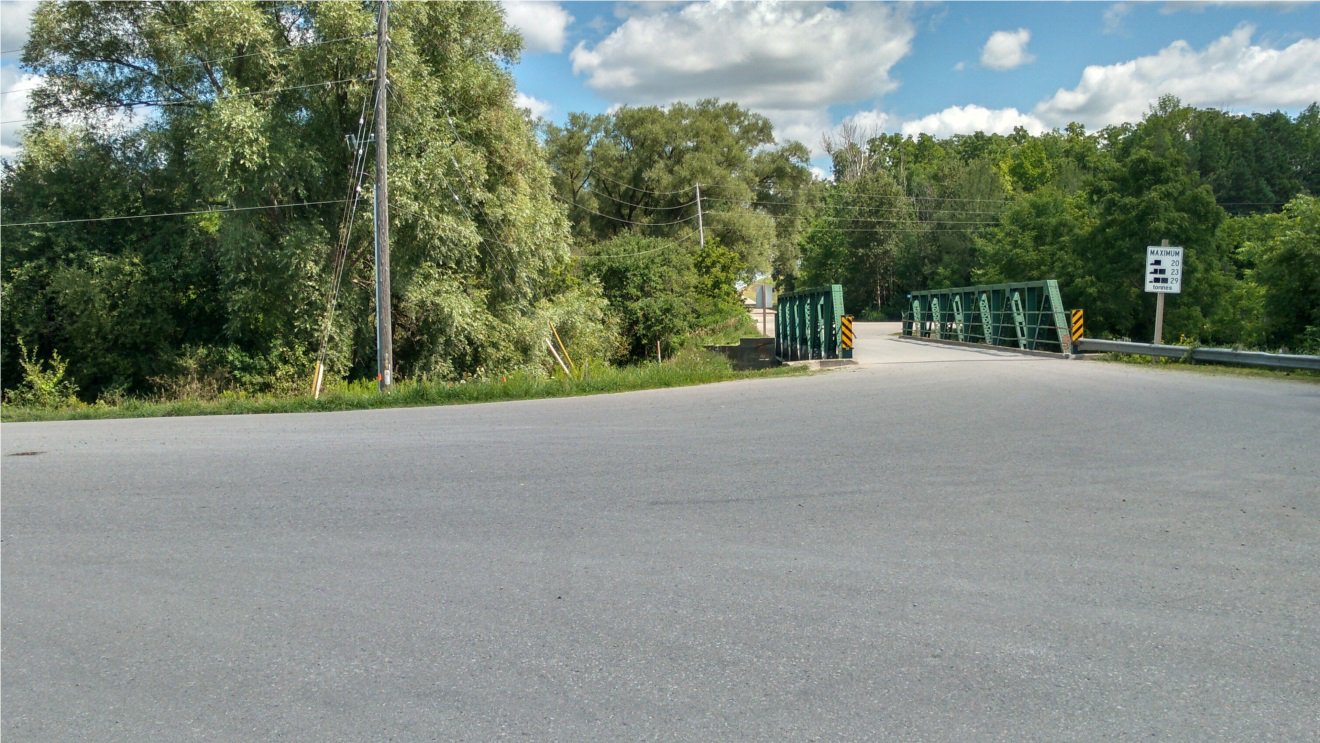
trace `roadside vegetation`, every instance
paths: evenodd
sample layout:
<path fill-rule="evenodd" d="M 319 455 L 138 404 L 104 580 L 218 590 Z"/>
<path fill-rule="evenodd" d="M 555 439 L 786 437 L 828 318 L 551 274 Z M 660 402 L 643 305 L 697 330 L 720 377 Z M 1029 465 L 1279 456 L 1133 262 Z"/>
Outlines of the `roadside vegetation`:
<path fill-rule="evenodd" d="M 317 400 L 308 393 L 254 394 L 231 389 L 214 393 L 199 392 L 170 397 L 107 397 L 88 405 L 73 395 L 56 395 L 43 399 L 24 398 L 23 404 L 9 403 L 3 406 L 0 420 L 14 422 L 272 413 L 321 412 L 480 403 L 592 395 L 705 384 L 742 379 L 808 375 L 804 368 L 785 366 L 758 371 L 736 372 L 722 355 L 690 347 L 662 363 L 651 361 L 623 366 L 606 366 L 593 371 L 589 368 L 548 376 L 522 371 L 496 377 L 474 378 L 453 382 L 403 379 L 384 395 L 379 392 L 375 380 L 339 381 L 326 388 Z"/>

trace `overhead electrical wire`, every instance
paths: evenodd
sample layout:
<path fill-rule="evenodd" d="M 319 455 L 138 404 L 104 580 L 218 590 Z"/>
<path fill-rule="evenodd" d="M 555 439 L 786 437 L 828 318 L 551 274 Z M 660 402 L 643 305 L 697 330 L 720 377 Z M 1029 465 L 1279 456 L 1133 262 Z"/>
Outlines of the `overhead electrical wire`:
<path fill-rule="evenodd" d="M 865 218 L 843 218 L 828 216 L 823 216 L 818 219 L 836 222 L 861 223 L 890 224 L 905 221 L 895 218 L 881 218 L 877 217 Z M 915 223 L 963 224 L 974 225 L 997 225 L 1002 222 L 995 220 L 955 221 L 945 220 L 915 220 L 909 220 Z M 776 215 L 763 212 L 754 212 L 775 219 L 806 219 L 795 215 Z M 726 216 L 739 214 L 738 212 L 718 211 L 705 211 L 705 215 L 721 215 Z"/>
<path fill-rule="evenodd" d="M 327 293 L 325 317 L 318 349 L 318 370 L 323 370 L 326 352 L 343 277 L 356 209 L 362 195 L 362 182 L 365 174 L 366 150 L 365 132 L 367 103 L 372 97 L 368 94 L 364 96 L 359 119 L 359 127 L 355 140 L 356 147 L 350 171 L 349 198 L 345 200 L 345 208 L 341 221 L 340 233 L 333 262 L 331 286 Z M 375 94 L 379 98 L 379 87 Z M 315 384 L 319 387 L 319 376 Z"/>
<path fill-rule="evenodd" d="M 617 203 L 637 208 L 646 209 L 650 211 L 669 211 L 689 208 L 697 203 L 696 199 L 677 206 L 651 206 L 629 202 L 610 196 L 603 192 L 591 189 L 588 193 L 595 197 L 603 197 L 608 200 Z"/>
<path fill-rule="evenodd" d="M 345 199 L 333 199 L 329 200 L 245 207 L 232 207 L 176 212 L 135 215 L 119 215 L 104 217 L 87 218 L 2 224 L 3 228 L 15 227 L 36 226 L 126 220 L 234 212 L 270 209 L 302 207 L 339 203 L 343 203 Z"/>
<path fill-rule="evenodd" d="M 273 7 L 265 8 L 257 8 L 257 11 L 265 12 L 266 11 L 276 12 L 285 11 L 297 11 L 297 9 L 305 9 L 305 5 L 273 5 Z M 159 26 L 154 30 L 174 30 L 186 28 L 200 24 L 203 21 L 188 21 L 181 24 L 167 24 Z M 26 48 L 20 48 L 16 49 L 6 49 L 0 52 L 0 57 L 6 54 L 16 54 L 26 50 Z"/>
<path fill-rule="evenodd" d="M 178 100 L 159 99 L 122 104 L 109 104 L 91 107 L 83 110 L 60 112 L 52 115 L 59 117 L 82 115 L 94 111 L 121 108 L 132 108 L 138 106 L 170 106 L 197 103 L 213 103 L 219 100 L 248 97 L 266 94 L 324 86 L 328 88 L 332 85 L 359 81 L 374 80 L 374 75 L 357 78 L 349 78 L 248 92 L 218 95 L 213 98 L 182 99 Z M 33 120 L 32 118 L 0 121 L 0 124 L 22 123 Z"/>
<path fill-rule="evenodd" d="M 654 195 L 671 195 L 683 193 L 687 193 L 689 189 L 685 189 L 674 191 L 654 191 L 645 189 L 625 183 L 621 181 L 613 179 L 602 174 L 598 174 L 594 168 L 588 170 L 588 176 L 597 175 L 603 180 L 637 191 Z"/>
<path fill-rule="evenodd" d="M 729 204 L 748 204 L 774 206 L 801 206 L 806 205 L 818 208 L 823 211 L 834 209 L 842 209 L 856 211 L 906 211 L 913 207 L 893 206 L 851 206 L 840 204 L 834 204 L 785 201 L 781 202 L 751 201 L 742 201 L 702 196 L 703 201 L 711 201 Z M 958 214 L 997 215 L 1003 213 L 999 211 L 974 211 L 957 209 Z M 911 197 L 900 197 L 899 201 L 906 201 Z"/>
<path fill-rule="evenodd" d="M 698 218 L 697 213 L 676 221 L 650 223 L 633 221 L 604 214 L 573 203 L 561 197 L 557 194 L 552 193 L 550 197 L 572 207 L 578 208 L 591 214 L 607 219 L 631 225 L 652 227 L 659 226 L 668 226 L 688 222 Z"/>
<path fill-rule="evenodd" d="M 604 260 L 622 258 L 630 258 L 654 253 L 674 247 L 690 239 L 700 231 L 694 229 L 679 238 L 668 240 L 663 244 L 655 248 L 639 251 L 624 253 L 594 254 L 571 254 L 572 258 L 580 260 Z"/>
<path fill-rule="evenodd" d="M 220 62 L 267 54 L 282 54 L 323 45 L 361 38 L 361 36 L 350 36 L 293 46 L 273 51 L 266 50 L 231 56 L 211 59 L 186 62 L 146 71 L 158 77 L 164 72 L 191 66 L 203 66 Z M 0 91 L 0 95 L 37 90 L 43 86 L 32 86 L 25 88 L 17 88 L 4 91 Z"/>

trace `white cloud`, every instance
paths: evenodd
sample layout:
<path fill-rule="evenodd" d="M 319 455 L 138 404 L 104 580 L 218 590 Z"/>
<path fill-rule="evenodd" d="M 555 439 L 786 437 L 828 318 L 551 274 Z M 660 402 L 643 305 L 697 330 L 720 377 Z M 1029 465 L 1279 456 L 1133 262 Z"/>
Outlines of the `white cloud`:
<path fill-rule="evenodd" d="M 518 91 L 515 95 L 514 102 L 516 107 L 530 110 L 533 118 L 538 118 L 543 117 L 554 109 L 553 105 L 547 102 Z"/>
<path fill-rule="evenodd" d="M 37 87 L 41 81 L 41 77 L 21 72 L 15 65 L 4 65 L 0 70 L 0 90 L 6 91 L 15 90 L 15 92 L 0 95 L 0 121 L 8 122 L 25 118 L 29 93 L 29 89 Z M 25 123 L 20 120 L 13 123 L 0 124 L 0 158 L 12 159 L 20 150 L 18 134 Z"/>
<path fill-rule="evenodd" d="M 941 111 L 901 125 L 901 133 L 905 136 L 915 136 L 924 133 L 940 139 L 957 134 L 969 134 L 981 131 L 990 134 L 1010 134 L 1018 125 L 1035 135 L 1048 129 L 1041 120 L 1031 114 L 1023 114 L 1014 108 L 990 109 L 973 104 L 966 106 L 952 106 Z"/>
<path fill-rule="evenodd" d="M 1186 11 L 1200 13 L 1211 7 L 1249 6 L 1256 9 L 1265 8 L 1272 8 L 1282 12 L 1288 12 L 1308 4 L 1308 2 L 1293 0 L 1272 1 L 1268 0 L 1172 0 L 1163 4 L 1160 11 L 1163 16 Z"/>
<path fill-rule="evenodd" d="M 1109 6 L 1104 12 L 1103 17 L 1105 25 L 1102 33 L 1109 34 L 1115 34 L 1120 33 L 1123 29 L 1123 22 L 1130 13 L 1132 9 L 1131 3 L 1127 2 L 1118 2 Z"/>
<path fill-rule="evenodd" d="M 1076 88 L 1060 91 L 1034 108 L 1032 114 L 1051 126 L 1060 127 L 1076 120 L 1093 129 L 1124 122 L 1136 122 L 1161 95 L 1173 94 L 1188 106 L 1229 108 L 1242 107 L 1258 110 L 1303 106 L 1320 99 L 1320 39 L 1305 39 L 1279 50 L 1252 44 L 1253 26 L 1243 25 L 1198 51 L 1184 41 L 1177 41 L 1156 54 L 1114 65 L 1086 67 Z"/>
<path fill-rule="evenodd" d="M 844 118 L 843 125 L 849 125 L 862 133 L 882 132 L 891 127 L 892 120 L 889 114 L 873 110 L 868 111 L 860 111 Z"/>
<path fill-rule="evenodd" d="M 671 9 L 685 5 L 692 0 L 649 0 L 629 1 L 624 0 L 614 3 L 614 17 L 621 19 L 625 19 L 637 16 L 653 15 L 666 12 Z"/>
<path fill-rule="evenodd" d="M 791 109 L 763 109 L 755 111 L 770 120 L 776 139 L 780 142 L 792 140 L 801 142 L 817 154 L 821 154 L 821 137 L 831 126 L 831 119 L 825 108 L 803 110 Z"/>
<path fill-rule="evenodd" d="M 528 52 L 559 52 L 563 50 L 566 40 L 568 26 L 574 18 L 558 3 L 532 0 L 504 0 L 503 5 L 506 15 L 506 22 L 523 36 Z"/>
<path fill-rule="evenodd" d="M 1024 28 L 1020 28 L 1015 31 L 996 31 L 989 38 L 982 51 L 981 64 L 986 67 L 997 70 L 1009 70 L 1034 61 L 1035 57 L 1027 52 L 1026 47 L 1031 37 L 1030 31 Z"/>
<path fill-rule="evenodd" d="M 906 7 L 864 3 L 838 8 L 825 5 L 777 2 L 738 3 L 717 0 L 631 16 L 595 47 L 580 42 L 571 54 L 574 73 L 586 76 L 586 85 L 614 101 L 634 105 L 653 105 L 712 97 L 737 102 L 759 112 L 823 113 L 828 105 L 877 97 L 898 87 L 888 74 L 893 65 L 909 53 L 915 32 Z"/>
<path fill-rule="evenodd" d="M 21 49 L 26 43 L 30 27 L 31 16 L 38 3 L 34 0 L 2 0 L 0 4 L 0 50 Z M 6 61 L 17 60 L 19 54 L 5 55 Z"/>

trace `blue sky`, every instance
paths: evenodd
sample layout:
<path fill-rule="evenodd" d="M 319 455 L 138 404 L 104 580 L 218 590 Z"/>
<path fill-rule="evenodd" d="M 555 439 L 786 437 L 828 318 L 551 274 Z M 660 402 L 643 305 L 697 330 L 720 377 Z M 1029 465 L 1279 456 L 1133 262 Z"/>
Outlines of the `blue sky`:
<path fill-rule="evenodd" d="M 529 47 L 514 71 L 522 104 L 560 124 L 571 111 L 598 113 L 619 105 L 654 105 L 712 97 L 734 100 L 771 118 L 779 137 L 801 140 L 819 154 L 821 137 L 850 120 L 863 130 L 944 136 L 981 130 L 1006 133 L 1018 124 L 1036 132 L 1080 120 L 1090 130 L 1139 118 L 1162 93 L 1176 94 L 1187 104 L 1243 113 L 1281 109 L 1292 114 L 1320 98 L 1320 4 L 1016 2 L 888 3 L 666 2 L 644 3 L 504 2 L 510 24 L 523 31 Z"/>
<path fill-rule="evenodd" d="M 956 2 L 952 3 L 684 2 L 517 2 L 503 1 L 509 23 L 523 32 L 528 49 L 514 70 L 521 104 L 560 124 L 570 112 L 600 113 L 620 105 L 656 105 L 714 97 L 735 101 L 770 118 L 780 139 L 801 140 L 819 155 L 822 136 L 851 121 L 863 132 L 929 133 L 940 137 L 980 130 L 1006 133 L 1019 124 L 1035 132 L 1080 120 L 1090 130 L 1139 118 L 1162 93 L 1176 94 L 1187 104 L 1244 113 L 1279 109 L 1294 113 L 1320 97 L 1320 3 L 1246 3 Z M 22 47 L 33 1 L 0 1 L 0 47 L 7 51 Z M 17 69 L 17 53 L 0 56 L 0 91 L 36 84 Z M 20 92 L 0 97 L 2 120 L 22 118 L 26 97 Z M 17 125 L 4 125 L 0 156 L 12 155 Z"/>

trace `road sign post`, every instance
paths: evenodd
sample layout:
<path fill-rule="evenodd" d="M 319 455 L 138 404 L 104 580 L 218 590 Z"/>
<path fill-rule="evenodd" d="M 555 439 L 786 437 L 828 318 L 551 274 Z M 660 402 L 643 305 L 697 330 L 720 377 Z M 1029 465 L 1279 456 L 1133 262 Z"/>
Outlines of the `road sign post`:
<path fill-rule="evenodd" d="M 756 307 L 761 309 L 761 333 L 768 334 L 767 309 L 774 307 L 775 298 L 773 286 L 759 284 L 755 286 Z"/>
<path fill-rule="evenodd" d="M 1157 299 L 1154 341 L 1156 345 L 1161 344 L 1165 294 L 1180 294 L 1183 269 L 1183 247 L 1170 247 L 1166 238 L 1159 246 L 1148 246 L 1147 253 L 1145 279 L 1145 292 L 1157 294 Z"/>

